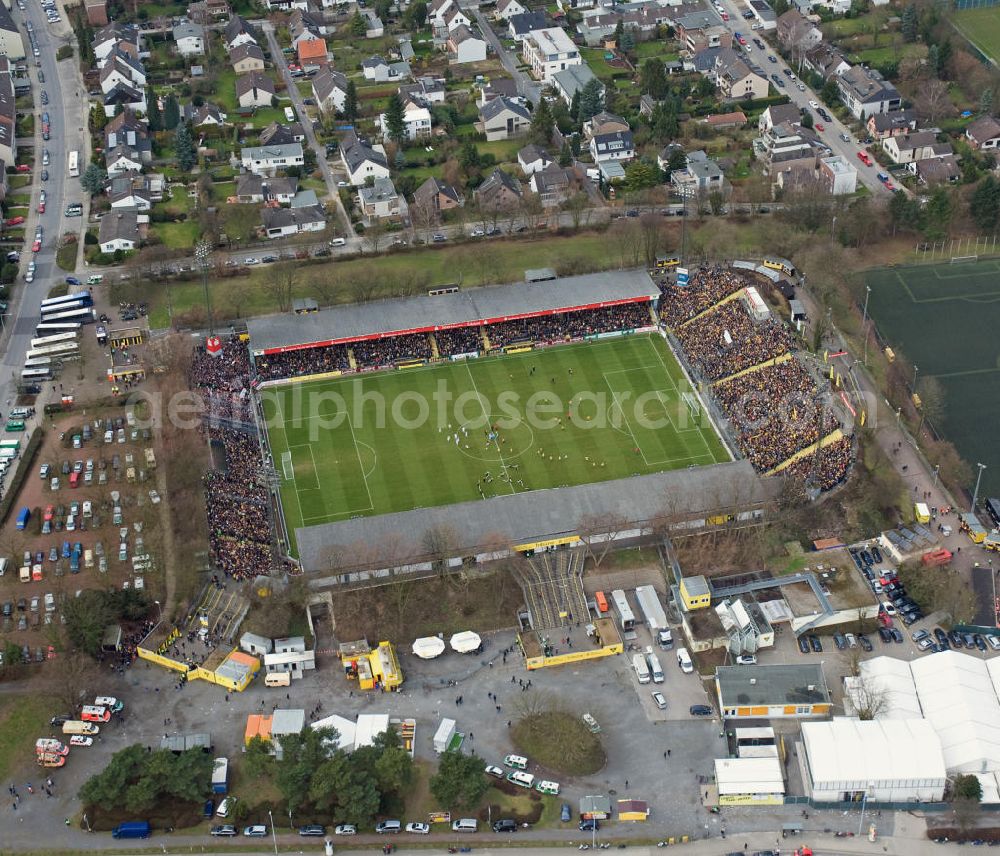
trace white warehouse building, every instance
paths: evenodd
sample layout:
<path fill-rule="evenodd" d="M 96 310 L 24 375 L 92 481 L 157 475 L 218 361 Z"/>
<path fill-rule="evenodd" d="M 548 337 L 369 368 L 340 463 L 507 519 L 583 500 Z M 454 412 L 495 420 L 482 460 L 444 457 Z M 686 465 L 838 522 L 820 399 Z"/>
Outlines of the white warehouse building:
<path fill-rule="evenodd" d="M 838 718 L 830 722 L 803 722 L 802 727 L 802 753 L 806 775 L 805 790 L 815 802 L 832 803 L 859 801 L 865 798 L 879 802 L 935 802 L 943 799 L 947 777 L 941 743 L 931 723 L 924 719 L 862 720 L 847 718 Z"/>

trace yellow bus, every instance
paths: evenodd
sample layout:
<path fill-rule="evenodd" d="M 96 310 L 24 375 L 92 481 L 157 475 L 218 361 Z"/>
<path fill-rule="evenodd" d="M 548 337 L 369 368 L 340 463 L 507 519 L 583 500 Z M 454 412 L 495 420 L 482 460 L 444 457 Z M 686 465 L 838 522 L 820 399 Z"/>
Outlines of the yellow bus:
<path fill-rule="evenodd" d="M 655 261 L 654 267 L 657 269 L 663 269 L 679 265 L 680 263 L 680 256 L 658 256 Z"/>

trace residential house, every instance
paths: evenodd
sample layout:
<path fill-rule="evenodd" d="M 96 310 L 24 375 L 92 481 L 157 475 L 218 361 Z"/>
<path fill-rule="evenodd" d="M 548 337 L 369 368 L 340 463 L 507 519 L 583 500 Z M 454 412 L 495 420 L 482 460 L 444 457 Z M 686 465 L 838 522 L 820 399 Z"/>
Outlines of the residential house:
<path fill-rule="evenodd" d="M 790 103 L 778 105 L 770 105 L 761 114 L 758 121 L 758 130 L 763 133 L 780 124 L 787 123 L 797 126 L 801 121 L 801 109 L 795 104 Z"/>
<path fill-rule="evenodd" d="M 285 145 L 305 142 L 305 133 L 300 122 L 294 122 L 287 124 L 272 122 L 260 132 L 259 142 L 261 146 Z"/>
<path fill-rule="evenodd" d="M 793 51 L 804 52 L 818 45 L 823 39 L 822 32 L 797 9 L 790 9 L 776 19 L 776 34 L 780 44 Z"/>
<path fill-rule="evenodd" d="M 622 117 L 612 113 L 602 110 L 583 124 L 583 132 L 589 138 L 599 134 L 607 134 L 619 131 L 627 131 L 631 130 L 629 123 Z"/>
<path fill-rule="evenodd" d="M 362 14 L 365 20 L 366 29 L 365 32 L 365 38 L 370 39 L 382 38 L 384 34 L 384 23 L 378 15 L 373 10 L 365 9 Z"/>
<path fill-rule="evenodd" d="M 141 214 L 135 209 L 118 209 L 105 215 L 100 222 L 98 241 L 101 252 L 107 254 L 112 254 L 119 250 L 128 251 L 136 249 L 139 245 L 148 223 L 148 215 Z"/>
<path fill-rule="evenodd" d="M 242 44 L 252 43 L 256 44 L 256 39 L 255 32 L 246 20 L 237 14 L 229 20 L 224 29 L 223 36 L 223 42 L 227 51 L 231 51 L 236 47 Z"/>
<path fill-rule="evenodd" d="M 534 144 L 529 144 L 521 149 L 518 153 L 518 163 L 523 173 L 527 176 L 544 169 L 553 164 L 553 160 L 547 151 L 543 148 Z"/>
<path fill-rule="evenodd" d="M 510 209 L 519 203 L 522 197 L 523 193 L 520 183 L 512 176 L 505 172 L 499 167 L 495 167 L 491 174 L 477 189 L 475 193 L 481 211 L 491 211 L 496 212 Z"/>
<path fill-rule="evenodd" d="M 251 73 L 237 77 L 235 84 L 238 105 L 243 108 L 264 107 L 270 107 L 275 96 L 275 87 L 273 81 L 268 77 L 258 72 Z"/>
<path fill-rule="evenodd" d="M 406 139 L 411 141 L 430 136 L 432 121 L 431 112 L 425 107 L 408 100 L 404 104 L 404 114 L 403 119 Z M 378 119 L 378 124 L 384 137 L 388 138 L 388 130 L 386 124 L 386 113 L 381 113 Z"/>
<path fill-rule="evenodd" d="M 309 189 L 299 190 L 293 197 L 290 202 L 290 207 L 294 209 L 315 206 L 319 205 L 319 199 L 315 190 Z"/>
<path fill-rule="evenodd" d="M 509 78 L 499 78 L 479 83 L 479 95 L 477 99 L 477 106 L 482 106 L 489 101 L 499 97 L 506 97 L 521 103 L 525 103 L 518 93 L 518 88 L 516 82 Z"/>
<path fill-rule="evenodd" d="M 327 44 L 324 39 L 320 38 L 301 40 L 297 47 L 297 56 L 299 64 L 305 69 L 309 67 L 318 67 L 327 65 L 329 61 Z"/>
<path fill-rule="evenodd" d="M 937 135 L 931 131 L 919 131 L 888 137 L 882 141 L 882 148 L 893 161 L 898 164 L 905 164 L 927 158 L 935 157 L 935 147 L 937 143 Z"/>
<path fill-rule="evenodd" d="M 683 147 L 678 143 L 670 143 L 658 152 L 657 163 L 660 169 L 665 172 L 670 172 L 670 161 L 675 152 L 679 152 L 683 153 Z"/>
<path fill-rule="evenodd" d="M 574 95 L 581 91 L 592 80 L 598 79 L 586 63 L 573 65 L 553 75 L 550 82 L 567 106 L 571 106 Z M 603 100 L 605 92 L 605 84 L 601 83 L 601 96 Z"/>
<path fill-rule="evenodd" d="M 508 21 L 513 17 L 517 15 L 523 14 L 528 11 L 528 7 L 524 5 L 518 0 L 498 0 L 495 10 L 496 17 L 501 20 Z"/>
<path fill-rule="evenodd" d="M 140 113 L 149 112 L 144 89 L 138 88 L 122 83 L 118 83 L 104 96 L 104 108 L 106 117 L 110 118 L 118 114 L 120 108 L 124 110 L 130 110 Z"/>
<path fill-rule="evenodd" d="M 812 140 L 804 129 L 789 122 L 784 122 L 766 129 L 760 138 L 754 141 L 754 149 L 758 158 L 765 166 L 765 171 L 773 175 L 773 169 L 776 165 L 796 161 L 807 161 L 811 170 L 815 167 L 816 152 L 813 146 Z"/>
<path fill-rule="evenodd" d="M 863 120 L 874 113 L 886 113 L 901 109 L 901 96 L 894 86 L 883 78 L 877 70 L 854 66 L 837 77 L 838 87 L 841 99 L 855 118 Z"/>
<path fill-rule="evenodd" d="M 127 53 L 116 49 L 110 53 L 101 67 L 99 77 L 101 90 L 106 96 L 118 85 L 124 85 L 137 89 L 144 89 L 147 84 L 147 74 L 141 62 Z"/>
<path fill-rule="evenodd" d="M 109 21 L 107 10 L 107 0 L 85 0 L 84 5 L 88 24 L 92 27 L 101 27 L 107 25 Z"/>
<path fill-rule="evenodd" d="M 319 110 L 325 116 L 330 116 L 344 110 L 348 87 L 348 78 L 340 72 L 325 67 L 312 78 L 312 91 Z"/>
<path fill-rule="evenodd" d="M 683 169 L 676 169 L 671 172 L 671 183 L 679 195 L 685 198 L 696 198 L 715 191 L 721 191 L 724 187 L 724 175 L 719 165 L 702 151 L 694 151 L 687 154 L 687 166 Z"/>
<path fill-rule="evenodd" d="M 577 31 L 587 45 L 592 47 L 601 46 L 609 39 L 613 40 L 615 32 L 620 22 L 624 31 L 629 32 L 636 41 L 646 41 L 655 37 L 661 25 L 668 26 L 672 17 L 658 3 L 648 3 L 640 2 L 625 3 L 613 7 L 590 10 L 583 13 L 583 19 L 577 26 Z"/>
<path fill-rule="evenodd" d="M 683 15 L 676 19 L 675 24 L 676 37 L 683 48 L 693 55 L 704 49 L 713 47 L 726 48 L 731 48 L 733 43 L 732 35 L 725 27 L 721 26 L 719 19 L 714 13 L 703 10 Z"/>
<path fill-rule="evenodd" d="M 236 201 L 242 204 L 252 204 L 269 203 L 290 204 L 296 193 L 299 179 L 292 177 L 269 177 L 251 173 L 242 173 L 236 176 Z"/>
<path fill-rule="evenodd" d="M 570 170 L 551 164 L 543 169 L 532 173 L 529 180 L 530 189 L 539 196 L 543 208 L 552 208 L 557 207 L 569 197 L 572 187 L 571 175 Z"/>
<path fill-rule="evenodd" d="M 761 99 L 767 97 L 769 85 L 767 77 L 761 72 L 750 67 L 733 51 L 724 51 L 716 59 L 715 78 L 721 97 L 732 100 Z"/>
<path fill-rule="evenodd" d="M 209 127 L 220 127 L 227 124 L 227 114 L 223 113 L 218 106 L 206 102 L 197 108 L 190 104 L 185 105 L 183 113 L 185 121 L 189 122 L 194 128 Z"/>
<path fill-rule="evenodd" d="M 909 133 L 916 130 L 918 122 L 916 114 L 913 110 L 900 110 L 890 113 L 875 113 L 869 116 L 866 124 L 869 134 L 874 140 L 881 141 L 890 136 L 896 136 Z"/>
<path fill-rule="evenodd" d="M 423 76 L 415 79 L 414 83 L 401 85 L 398 89 L 400 95 L 404 100 L 408 99 L 424 106 L 445 102 L 446 90 L 443 80 L 427 76 Z"/>
<path fill-rule="evenodd" d="M 264 234 L 269 240 L 307 232 L 322 232 L 326 227 L 326 213 L 322 207 L 318 205 L 309 207 L 295 208 L 280 208 L 265 207 L 262 211 L 262 221 Z"/>
<path fill-rule="evenodd" d="M 590 152 L 595 162 L 608 161 L 622 161 L 629 160 L 635 157 L 635 151 L 631 131 L 617 131 L 607 134 L 597 134 L 590 139 Z"/>
<path fill-rule="evenodd" d="M 454 187 L 433 176 L 430 177 L 419 187 L 413 192 L 413 206 L 429 214 L 432 212 L 436 219 L 441 212 L 464 206 L 464 199 Z"/>
<path fill-rule="evenodd" d="M 522 41 L 526 34 L 534 30 L 546 28 L 547 23 L 546 14 L 542 11 L 533 11 L 531 12 L 525 12 L 513 15 L 508 19 L 508 31 L 511 38 L 516 42 Z"/>
<path fill-rule="evenodd" d="M 651 95 L 647 93 L 640 96 L 639 107 L 640 116 L 650 119 L 656 109 L 663 101 L 656 99 Z"/>
<path fill-rule="evenodd" d="M 142 142 L 148 142 L 149 132 L 145 120 L 140 120 L 132 110 L 126 109 L 106 123 L 104 129 L 104 151 L 109 151 L 121 145 L 135 148 Z"/>
<path fill-rule="evenodd" d="M 269 10 L 274 11 L 288 12 L 295 9 L 306 11 L 308 8 L 308 0 L 265 0 L 267 6 Z"/>
<path fill-rule="evenodd" d="M 566 13 L 571 10 L 580 10 L 592 8 L 597 4 L 598 0 L 557 0 L 557 4 L 561 12 Z"/>
<path fill-rule="evenodd" d="M 711 114 L 702 121 L 710 127 L 722 129 L 743 127 L 747 122 L 747 116 L 741 111 L 735 111 L 731 112 L 718 114 Z"/>
<path fill-rule="evenodd" d="M 152 195 L 140 177 L 123 176 L 113 179 L 108 190 L 108 197 L 112 210 L 121 209 L 133 209 L 140 212 L 145 212 L 150 210 L 152 206 Z"/>
<path fill-rule="evenodd" d="M 108 177 L 112 178 L 132 172 L 140 172 L 143 168 L 143 160 L 136 151 L 125 145 L 120 145 L 115 148 L 105 152 L 105 166 Z"/>
<path fill-rule="evenodd" d="M 295 166 L 303 166 L 303 149 L 300 143 L 246 147 L 241 149 L 241 163 L 244 169 L 260 175 L 273 175 L 277 170 Z"/>
<path fill-rule="evenodd" d="M 390 173 L 384 149 L 381 145 L 370 145 L 356 136 L 353 132 L 349 132 L 342 141 L 340 149 L 342 163 L 348 175 L 349 183 L 353 186 L 358 187 L 364 185 L 369 177 L 374 179 L 388 177 Z"/>
<path fill-rule="evenodd" d="M 16 163 L 18 151 L 16 135 L 16 121 L 17 117 L 16 98 L 11 77 L 3 74 L 0 78 L 0 162 L 11 167 Z"/>
<path fill-rule="evenodd" d="M 803 65 L 805 69 L 820 75 L 825 81 L 838 76 L 852 68 L 844 56 L 838 49 L 826 43 L 821 43 L 806 53 L 803 59 Z"/>
<path fill-rule="evenodd" d="M 288 24 L 292 45 L 296 45 L 299 37 L 305 33 L 320 37 L 334 33 L 335 28 L 327 25 L 326 19 L 321 15 L 313 12 L 296 9 L 289 16 Z"/>
<path fill-rule="evenodd" d="M 405 200 L 397 193 L 391 178 L 376 178 L 371 186 L 363 186 L 359 190 L 361 212 L 367 220 L 404 219 L 407 215 L 407 208 Z"/>
<path fill-rule="evenodd" d="M 204 38 L 204 30 L 200 25 L 188 22 L 183 22 L 174 27 L 172 33 L 178 53 L 182 56 L 203 55 L 205 51 Z"/>
<path fill-rule="evenodd" d="M 965 132 L 965 137 L 974 149 L 985 151 L 1000 149 L 1000 122 L 992 116 L 981 116 L 968 125 Z"/>
<path fill-rule="evenodd" d="M 493 99 L 478 109 L 483 132 L 486 136 L 487 141 L 492 141 L 508 139 L 515 137 L 527 132 L 531 121 L 531 115 L 527 108 L 518 103 L 506 98 L 502 97 Z"/>
<path fill-rule="evenodd" d="M 220 19 L 229 19 L 231 15 L 231 9 L 227 0 L 198 0 L 189 4 L 188 9 L 188 16 L 191 20 L 204 26 L 215 24 Z"/>
<path fill-rule="evenodd" d="M 848 195 L 855 193 L 857 182 L 857 171 L 853 164 L 842 156 L 832 156 L 819 159 L 819 181 L 830 195 Z"/>
<path fill-rule="evenodd" d="M 366 79 L 381 82 L 397 81 L 411 78 L 411 70 L 409 64 L 405 62 L 388 63 L 381 55 L 375 55 L 362 62 L 362 71 Z"/>
<path fill-rule="evenodd" d="M 461 9 L 457 4 L 453 4 L 442 16 L 443 25 L 440 29 L 444 30 L 450 33 L 459 27 L 463 26 L 467 28 L 472 27 L 472 21 Z"/>
<path fill-rule="evenodd" d="M 547 83 L 552 81 L 555 74 L 567 68 L 584 63 L 579 50 L 564 30 L 556 27 L 532 31 L 526 35 L 522 41 L 522 57 L 530 67 L 535 78 Z"/>
<path fill-rule="evenodd" d="M 703 75 L 710 76 L 714 75 L 717 60 L 719 56 L 725 52 L 731 51 L 731 48 L 715 47 L 708 47 L 700 50 L 689 57 L 685 64 L 685 69 L 689 71 L 695 71 Z"/>
<path fill-rule="evenodd" d="M 413 61 L 415 54 L 410 38 L 401 36 L 398 39 L 398 52 L 400 59 L 409 62 Z"/>
<path fill-rule="evenodd" d="M 939 184 L 956 184 L 961 176 L 961 169 L 954 154 L 947 155 L 919 160 L 909 164 L 907 169 L 915 175 L 921 183 L 931 186 Z"/>
<path fill-rule="evenodd" d="M 265 68 L 265 59 L 263 51 L 256 43 L 249 42 L 235 46 L 229 53 L 229 60 L 230 64 L 237 75 L 243 75 L 255 72 L 262 73 Z"/>
<path fill-rule="evenodd" d="M 466 25 L 460 25 L 449 32 L 446 44 L 450 63 L 459 64 L 474 62 L 482 62 L 486 60 L 487 48 L 486 42 L 479 33 L 475 33 Z"/>
<path fill-rule="evenodd" d="M 435 30 L 445 27 L 445 16 L 452 8 L 456 8 L 458 4 L 453 0 L 432 0 L 428 7 L 427 14 L 427 20 Z"/>
<path fill-rule="evenodd" d="M 95 33 L 92 44 L 95 57 L 95 65 L 101 67 L 110 54 L 116 50 L 121 50 L 134 58 L 138 58 L 140 37 L 138 28 L 133 25 L 112 22 Z"/>

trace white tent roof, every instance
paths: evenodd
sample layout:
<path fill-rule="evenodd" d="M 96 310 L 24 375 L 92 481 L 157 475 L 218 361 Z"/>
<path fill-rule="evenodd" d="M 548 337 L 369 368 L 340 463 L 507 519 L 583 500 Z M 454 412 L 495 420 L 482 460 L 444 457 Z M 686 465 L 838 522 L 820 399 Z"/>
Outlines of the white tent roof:
<path fill-rule="evenodd" d="M 360 714 L 357 721 L 354 744 L 354 748 L 373 745 L 375 737 L 387 731 L 389 726 L 389 714 Z"/>
<path fill-rule="evenodd" d="M 898 782 L 944 783 L 946 777 L 945 764 L 940 742 L 932 725 L 924 719 L 873 720 L 867 721 L 845 718 L 830 722 L 803 722 L 801 731 L 808 757 L 811 776 L 817 787 L 829 789 L 832 784 L 843 783 L 842 790 L 863 790 L 869 785 Z"/>
<path fill-rule="evenodd" d="M 481 640 L 478 634 L 472 631 L 463 631 L 453 635 L 450 640 L 450 645 L 456 652 L 463 653 L 469 653 L 478 649 L 481 644 Z"/>
<path fill-rule="evenodd" d="M 309 726 L 315 730 L 326 728 L 334 728 L 338 733 L 338 738 L 336 742 L 337 748 L 347 751 L 353 750 L 356 730 L 355 723 L 339 715 L 333 714 L 314 722 Z"/>
<path fill-rule="evenodd" d="M 991 674 L 984 661 L 963 653 L 944 651 L 915 661 L 910 665 L 924 716 L 931 722 L 940 739 L 948 771 L 983 772 L 1000 770 L 1000 704 Z"/>
<path fill-rule="evenodd" d="M 412 653 L 416 656 L 422 659 L 432 659 L 438 656 L 444 652 L 446 647 L 444 641 L 437 637 L 433 636 L 431 637 L 422 637 L 415 640 L 412 645 Z"/>
<path fill-rule="evenodd" d="M 980 783 L 982 790 L 981 804 L 995 804 L 1000 803 L 1000 787 L 995 773 L 979 773 L 975 774 Z"/>
<path fill-rule="evenodd" d="M 726 758 L 714 760 L 719 796 L 737 794 L 785 794 L 785 788 L 781 766 L 777 758 Z"/>
<path fill-rule="evenodd" d="M 909 662 L 885 656 L 881 656 L 860 662 L 860 678 L 848 677 L 844 678 L 845 694 L 850 700 L 855 709 L 870 705 L 872 693 L 884 693 L 887 701 L 885 708 L 876 715 L 877 719 L 913 719 L 922 717 L 922 711 Z M 866 700 L 858 697 L 863 693 L 870 697 Z"/>

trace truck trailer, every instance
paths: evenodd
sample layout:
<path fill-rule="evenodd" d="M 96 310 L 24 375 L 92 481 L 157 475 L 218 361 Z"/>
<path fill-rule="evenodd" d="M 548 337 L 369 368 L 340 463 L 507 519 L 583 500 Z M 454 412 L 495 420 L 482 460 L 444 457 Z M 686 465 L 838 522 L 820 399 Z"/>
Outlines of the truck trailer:
<path fill-rule="evenodd" d="M 212 784 L 212 792 L 215 794 L 226 794 L 228 791 L 228 759 L 224 757 L 215 758 L 213 763 Z"/>
<path fill-rule="evenodd" d="M 641 653 L 635 653 L 632 659 L 632 665 L 637 677 L 639 684 L 648 684 L 650 681 L 650 673 L 645 656 Z"/>
<path fill-rule="evenodd" d="M 448 718 L 444 718 L 441 722 L 434 736 L 433 741 L 434 750 L 439 754 L 443 754 L 448 748 L 456 732 L 456 724 L 455 720 Z"/>
<path fill-rule="evenodd" d="M 664 610 L 660 603 L 659 596 L 652 585 L 639 586 L 635 589 L 636 599 L 643 614 L 646 624 L 654 638 L 659 630 L 669 628 Z"/>

